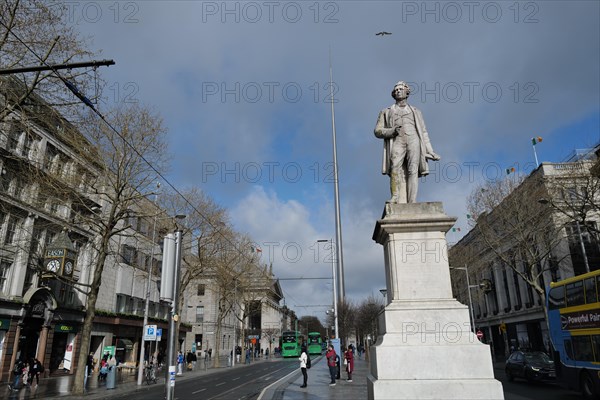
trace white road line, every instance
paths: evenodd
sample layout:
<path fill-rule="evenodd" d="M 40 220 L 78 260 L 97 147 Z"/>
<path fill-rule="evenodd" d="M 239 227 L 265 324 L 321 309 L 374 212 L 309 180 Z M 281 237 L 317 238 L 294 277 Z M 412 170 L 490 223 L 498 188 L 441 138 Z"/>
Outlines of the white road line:
<path fill-rule="evenodd" d="M 206 388 L 202 389 L 201 389 L 197 391 L 192 392 L 192 394 L 196 394 L 206 390 Z"/>
<path fill-rule="evenodd" d="M 266 391 L 273 386 L 276 385 L 283 380 L 294 374 L 298 373 L 298 370 L 294 370 L 285 376 L 274 382 L 269 385 L 263 389 L 257 398 L 257 400 L 262 400 L 263 397 Z"/>
<path fill-rule="evenodd" d="M 216 384 L 215 387 L 217 387 L 225 384 L 228 382 L 223 382 Z"/>

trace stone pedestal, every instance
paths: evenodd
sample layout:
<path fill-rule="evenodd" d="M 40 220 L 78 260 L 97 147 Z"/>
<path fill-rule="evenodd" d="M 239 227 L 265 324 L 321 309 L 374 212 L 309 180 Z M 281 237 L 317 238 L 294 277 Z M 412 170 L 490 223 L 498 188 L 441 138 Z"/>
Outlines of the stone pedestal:
<path fill-rule="evenodd" d="M 433 400 L 452 399 L 468 400 L 504 399 L 501 383 L 494 379 L 490 347 L 479 342 L 471 328 L 468 307 L 456 301 L 452 295 L 445 234 L 454 224 L 455 218 L 446 216 L 440 203 L 391 204 L 387 203 L 383 217 L 376 224 L 373 239 L 384 247 L 384 253 L 388 303 L 379 318 L 380 336 L 371 352 L 370 371 L 368 378 L 368 396 L 370 400 L 429 399 Z"/>

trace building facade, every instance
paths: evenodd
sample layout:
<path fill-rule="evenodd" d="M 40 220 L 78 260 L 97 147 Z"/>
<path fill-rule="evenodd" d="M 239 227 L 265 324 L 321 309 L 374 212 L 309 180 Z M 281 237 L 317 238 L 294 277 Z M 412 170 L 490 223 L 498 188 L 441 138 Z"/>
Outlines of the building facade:
<path fill-rule="evenodd" d="M 491 345 L 494 357 L 502 358 L 517 348 L 539 350 L 549 352 L 550 346 L 545 314 L 545 290 L 550 283 L 600 268 L 600 249 L 597 232 L 598 209 L 592 206 L 599 198 L 597 187 L 598 178 L 591 175 L 590 170 L 596 161 L 595 151 L 589 150 L 563 163 L 543 163 L 520 183 L 500 204 L 479 216 L 472 230 L 449 249 L 449 255 L 454 296 L 470 308 L 476 330 L 483 332 L 483 341 Z M 539 294 L 526 279 L 537 284 L 544 292 Z"/>

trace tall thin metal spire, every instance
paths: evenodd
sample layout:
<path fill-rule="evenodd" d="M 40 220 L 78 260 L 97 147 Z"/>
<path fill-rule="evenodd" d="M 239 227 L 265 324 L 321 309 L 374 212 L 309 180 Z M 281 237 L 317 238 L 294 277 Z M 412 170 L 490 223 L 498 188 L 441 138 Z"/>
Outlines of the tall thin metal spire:
<path fill-rule="evenodd" d="M 339 290 L 339 299 L 345 299 L 345 285 L 343 261 L 342 240 L 341 220 L 340 213 L 339 190 L 338 170 L 336 137 L 335 116 L 334 105 L 335 101 L 334 97 L 332 68 L 331 55 L 331 47 L 329 47 L 329 62 L 330 84 L 330 96 L 331 106 L 332 128 L 333 160 L 334 172 L 334 189 L 335 211 L 336 237 L 336 244 L 337 266 L 339 278 L 338 280 Z"/>

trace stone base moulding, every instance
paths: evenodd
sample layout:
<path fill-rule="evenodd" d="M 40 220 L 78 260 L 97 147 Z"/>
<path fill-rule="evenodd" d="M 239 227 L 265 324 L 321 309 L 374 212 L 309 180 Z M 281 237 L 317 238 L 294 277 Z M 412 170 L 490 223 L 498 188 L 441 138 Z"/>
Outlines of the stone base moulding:
<path fill-rule="evenodd" d="M 369 400 L 391 400 L 416 399 L 439 400 L 445 399 L 496 400 L 504 399 L 501 383 L 494 379 L 492 361 L 489 346 L 481 343 L 471 329 L 468 308 L 454 299 L 452 295 L 445 234 L 453 225 L 456 219 L 446 216 L 440 203 L 391 204 L 387 203 L 381 220 L 377 221 L 373 239 L 384 247 L 384 255 L 388 303 L 379 317 L 380 335 L 371 353 L 370 372 L 367 378 Z"/>

